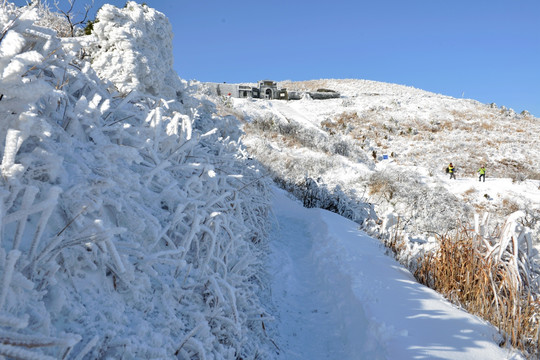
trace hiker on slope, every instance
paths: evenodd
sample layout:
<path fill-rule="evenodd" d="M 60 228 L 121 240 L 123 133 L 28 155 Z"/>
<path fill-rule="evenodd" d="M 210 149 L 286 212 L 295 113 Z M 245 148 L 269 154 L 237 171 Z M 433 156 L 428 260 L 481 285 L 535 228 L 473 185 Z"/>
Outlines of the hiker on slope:
<path fill-rule="evenodd" d="M 456 172 L 455 168 L 452 163 L 450 163 L 446 170 L 446 172 L 450 174 L 450 179 L 456 179 L 455 174 L 455 170 Z"/>
<path fill-rule="evenodd" d="M 481 181 L 485 182 L 485 178 L 486 170 L 484 165 L 483 164 L 479 170 L 478 169 L 479 177 L 479 181 Z"/>

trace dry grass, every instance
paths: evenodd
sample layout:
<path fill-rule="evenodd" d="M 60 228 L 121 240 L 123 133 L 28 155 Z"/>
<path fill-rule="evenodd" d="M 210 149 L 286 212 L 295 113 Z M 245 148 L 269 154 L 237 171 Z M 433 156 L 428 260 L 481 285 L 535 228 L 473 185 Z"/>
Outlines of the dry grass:
<path fill-rule="evenodd" d="M 504 198 L 501 203 L 501 209 L 505 215 L 506 216 L 519 210 L 520 210 L 520 206 L 519 205 L 515 200 L 507 198 Z"/>
<path fill-rule="evenodd" d="M 504 340 L 501 344 L 508 343 L 517 348 L 530 354 L 537 354 L 539 341 L 539 322 L 540 304 L 529 292 L 527 279 L 520 278 L 518 282 L 515 277 L 526 276 L 522 274 L 517 274 L 511 266 L 503 260 L 499 260 L 490 254 L 486 255 L 486 249 L 482 240 L 463 229 L 452 236 L 443 236 L 439 238 L 439 248 L 436 252 L 425 255 L 415 273 L 415 277 L 422 283 L 441 293 L 451 301 L 461 306 L 469 312 L 480 316 L 498 327 L 502 333 Z"/>
<path fill-rule="evenodd" d="M 478 127 L 483 130 L 488 131 L 493 131 L 495 127 L 493 122 L 481 122 Z"/>
<path fill-rule="evenodd" d="M 386 176 L 382 173 L 375 173 L 369 178 L 368 187 L 368 191 L 369 195 L 374 197 L 378 195 L 379 199 L 383 198 L 389 202 L 394 196 L 397 191 L 397 185 L 395 181 Z M 373 201 L 378 203 L 378 200 Z"/>

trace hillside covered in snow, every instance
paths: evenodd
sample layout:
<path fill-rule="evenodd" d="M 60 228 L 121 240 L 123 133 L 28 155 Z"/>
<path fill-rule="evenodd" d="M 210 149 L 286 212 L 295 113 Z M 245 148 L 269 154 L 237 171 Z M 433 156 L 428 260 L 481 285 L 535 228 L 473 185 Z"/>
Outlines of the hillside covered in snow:
<path fill-rule="evenodd" d="M 383 241 L 398 260 L 426 284 L 439 288 L 456 303 L 497 323 L 506 323 L 500 319 L 520 308 L 530 315 L 518 315 L 519 328 L 528 333 L 515 332 L 514 340 L 536 348 L 537 310 L 524 310 L 536 307 L 539 291 L 540 175 L 537 169 L 540 153 L 538 134 L 540 121 L 526 112 L 519 114 L 509 109 L 468 99 L 457 99 L 404 86 L 363 80 L 318 80 L 314 81 L 280 83 L 280 87 L 306 93 L 326 88 L 340 93 L 340 99 L 314 100 L 308 96 L 290 101 L 226 97 L 213 98 L 219 105 L 220 114 L 239 118 L 245 131 L 243 141 L 252 155 L 264 165 L 267 172 L 281 187 L 294 194 L 307 207 L 318 207 L 335 212 L 358 223 L 360 228 Z M 426 264 L 442 255 L 440 251 L 450 250 L 450 256 L 460 259 L 454 251 L 464 251 L 463 245 L 480 261 L 477 268 L 464 270 L 474 259 L 456 260 L 455 269 L 448 269 L 449 283 L 437 285 L 439 268 L 426 270 Z M 484 291 L 472 285 L 471 290 L 491 292 L 481 305 L 463 295 L 470 291 L 462 288 L 471 274 L 479 274 L 485 270 L 489 280 Z M 501 300 L 499 292 L 507 286 L 512 287 L 513 300 L 523 304 L 496 305 Z M 445 170 L 450 162 L 456 167 L 457 179 L 450 179 Z M 483 164 L 487 169 L 487 180 L 479 182 L 478 171 Z M 512 279 L 509 285 L 496 284 L 498 279 Z M 202 84 L 201 97 L 211 96 Z M 504 274 L 495 275 L 500 269 Z"/>
<path fill-rule="evenodd" d="M 38 3 L 20 8 L 6 1 L 0 5 L 0 221 L 0 357 L 8 359 L 246 359 L 299 358 L 310 352 L 325 360 L 337 354 L 381 359 L 409 348 L 408 359 L 423 355 L 476 358 L 480 354 L 517 359 L 521 356 L 506 347 L 494 327 L 458 310 L 413 280 L 411 273 L 388 256 L 377 241 L 400 240 L 398 259 L 413 271 L 423 255 L 437 248 L 437 236 L 481 217 L 482 235 L 504 227 L 520 248 L 516 269 L 530 275 L 528 289 L 536 289 L 536 262 L 540 219 L 538 119 L 504 108 L 435 94 L 403 86 L 362 80 L 322 80 L 281 84 L 291 90 L 333 89 L 342 95 L 338 99 L 289 101 L 219 97 L 209 94 L 203 83 L 183 81 L 173 69 L 171 28 L 166 15 L 131 1 L 122 9 L 107 4 L 98 11 L 90 36 L 58 37 L 69 24 Z M 422 343 L 429 329 L 398 315 L 387 317 L 377 303 L 390 307 L 397 294 L 411 296 L 409 304 L 429 304 L 438 310 L 408 308 L 411 317 L 431 317 L 430 326 L 437 327 L 452 319 L 450 351 L 441 350 L 438 337 Z M 327 209 L 350 220 L 322 211 L 309 213 L 274 188 L 274 183 L 293 194 L 306 207 Z M 313 333 L 325 340 L 325 352 L 315 352 L 306 341 Z M 396 279 L 397 288 L 368 282 L 375 268 L 381 282 Z M 305 322 L 315 320 L 319 313 L 325 319 L 309 328 L 314 331 L 297 337 Z M 486 183 L 477 183 L 476 169 L 483 162 L 489 171 Z M 459 179 L 449 180 L 443 170 L 449 161 L 456 165 Z M 341 290 L 347 295 L 341 303 L 329 304 L 327 296 Z M 304 286 L 321 297 L 294 297 Z M 298 311 L 293 307 L 308 301 L 311 308 Z M 504 261 L 507 246 L 496 245 Z"/>
<path fill-rule="evenodd" d="M 303 82 L 282 82 L 280 86 L 297 91 L 314 91 L 320 88 L 331 89 L 340 93 L 341 98 L 324 100 L 272 101 L 232 98 L 221 99 L 221 113 L 234 115 L 243 121 L 246 133 L 244 140 L 250 151 L 265 165 L 272 176 L 308 202 L 328 201 L 323 194 L 313 195 L 314 190 L 324 193 L 339 192 L 341 203 L 348 203 L 349 218 L 365 218 L 366 209 L 354 210 L 360 204 L 372 204 L 380 221 L 384 220 L 385 214 L 400 217 L 404 229 L 419 237 L 442 233 L 456 227 L 456 221 L 469 222 L 474 214 L 493 213 L 495 222 L 504 222 L 506 216 L 518 210 L 527 211 L 528 223 L 538 244 L 540 210 L 539 187 L 540 140 L 536 135 L 540 130 L 540 120 L 525 112 L 518 114 L 509 109 L 468 99 L 458 99 L 400 85 L 363 80 L 316 80 Z M 484 164 L 487 169 L 487 183 L 482 184 L 467 181 L 477 179 L 477 171 Z M 452 162 L 456 168 L 457 180 L 449 183 L 444 169 Z M 495 179 L 503 181 L 502 189 L 489 187 Z M 324 203 L 323 207 L 340 207 L 335 204 Z"/>

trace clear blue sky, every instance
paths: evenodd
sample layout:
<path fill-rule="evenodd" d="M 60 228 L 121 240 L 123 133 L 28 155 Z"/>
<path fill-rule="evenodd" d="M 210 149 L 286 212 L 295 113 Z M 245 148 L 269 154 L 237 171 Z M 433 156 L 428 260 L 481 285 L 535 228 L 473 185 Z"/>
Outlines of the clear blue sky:
<path fill-rule="evenodd" d="M 402 84 L 450 96 L 470 98 L 486 103 L 494 102 L 520 112 L 525 109 L 540 118 L 540 0 L 455 0 L 449 1 L 427 0 L 346 0 L 275 0 L 269 1 L 249 0 L 147 0 L 146 4 L 164 13 L 170 20 L 175 36 L 174 45 L 175 69 L 182 79 L 221 82 L 255 82 L 262 79 L 283 80 L 307 80 L 329 78 L 356 78 Z M 99 8 L 104 2 L 123 7 L 126 0 L 96 0 L 94 8 Z M 91 0 L 77 0 L 81 5 Z"/>

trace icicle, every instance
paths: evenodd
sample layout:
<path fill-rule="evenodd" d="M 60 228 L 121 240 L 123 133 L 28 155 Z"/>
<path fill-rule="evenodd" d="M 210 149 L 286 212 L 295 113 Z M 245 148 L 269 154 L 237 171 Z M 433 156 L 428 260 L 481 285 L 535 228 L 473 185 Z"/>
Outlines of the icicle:
<path fill-rule="evenodd" d="M 166 127 L 166 134 L 169 136 L 178 136 L 179 120 L 180 119 L 182 115 L 176 112 L 174 112 L 173 118 L 170 120 Z"/>
<path fill-rule="evenodd" d="M 191 140 L 192 136 L 192 124 L 191 120 L 187 115 L 183 115 L 182 118 L 182 132 L 185 136 L 185 141 L 187 141 Z"/>
<path fill-rule="evenodd" d="M 499 252 L 497 258 L 499 260 L 501 260 L 503 255 L 516 232 L 517 220 L 518 219 L 525 216 L 525 213 L 522 211 L 516 211 L 509 216 L 504 226 L 499 239 Z"/>

